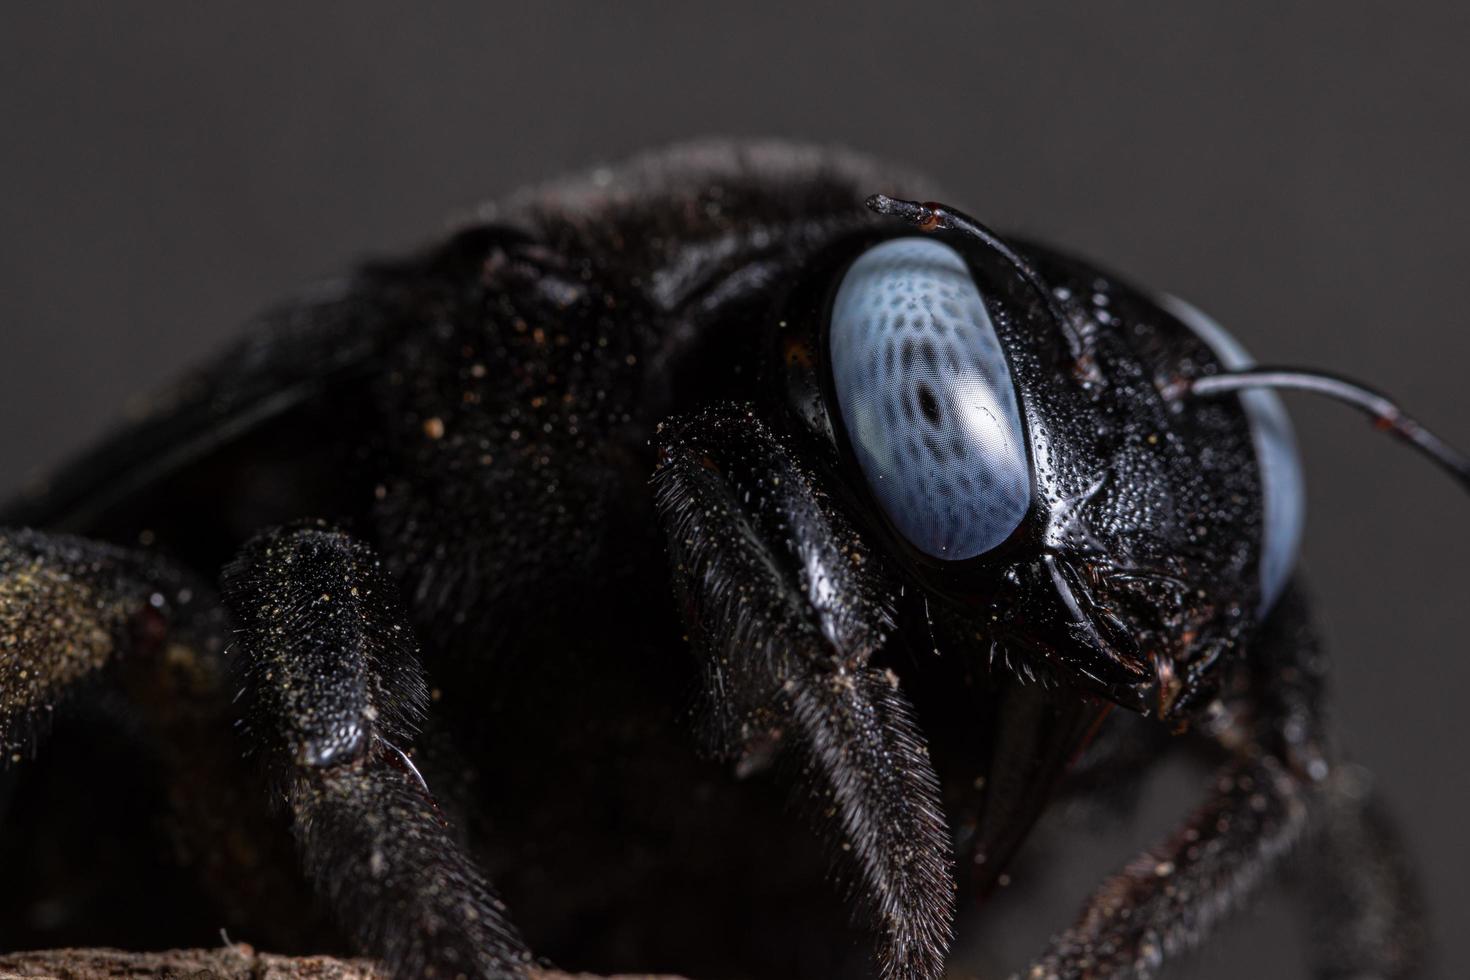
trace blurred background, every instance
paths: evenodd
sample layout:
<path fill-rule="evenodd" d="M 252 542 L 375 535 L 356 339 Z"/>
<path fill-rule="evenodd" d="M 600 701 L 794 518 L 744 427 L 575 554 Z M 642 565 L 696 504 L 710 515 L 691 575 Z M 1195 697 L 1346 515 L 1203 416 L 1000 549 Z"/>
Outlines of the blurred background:
<path fill-rule="evenodd" d="M 1318 365 L 1374 381 L 1461 446 L 1470 445 L 1470 335 L 1463 312 L 1470 254 L 1470 8 L 1458 3 L 1141 5 L 892 3 L 691 5 L 550 3 L 418 6 L 361 1 L 305 4 L 196 3 L 6 5 L 0 26 L 0 495 L 79 448 L 118 416 L 121 403 L 208 354 L 264 303 L 357 259 L 419 244 L 476 202 L 543 178 L 679 138 L 708 134 L 769 135 L 850 145 L 929 173 L 984 222 L 1056 243 L 1209 310 L 1264 361 Z M 1438 938 L 1435 975 L 1470 976 L 1462 930 L 1470 903 L 1470 717 L 1466 627 L 1470 506 L 1446 478 L 1334 405 L 1292 399 L 1310 484 L 1306 561 L 1335 660 L 1335 729 L 1393 805 L 1421 874 Z M 1276 898 L 1247 913 L 1173 975 L 1295 977 L 1305 968 L 1290 903 Z M 1098 874 L 1127 855 L 1097 844 L 1085 860 Z M 1041 938 L 1062 921 L 1030 923 Z"/>

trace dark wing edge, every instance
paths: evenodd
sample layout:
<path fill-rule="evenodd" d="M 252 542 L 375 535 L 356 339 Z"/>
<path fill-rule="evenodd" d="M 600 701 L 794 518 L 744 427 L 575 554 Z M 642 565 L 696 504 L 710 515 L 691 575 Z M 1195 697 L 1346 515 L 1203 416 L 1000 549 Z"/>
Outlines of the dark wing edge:
<path fill-rule="evenodd" d="M 321 285 L 264 313 L 249 325 L 242 338 L 210 362 L 149 397 L 139 412 L 68 462 L 31 483 L 0 506 L 0 524 L 84 531 L 104 514 L 146 494 L 182 470 L 248 434 L 325 395 L 352 376 L 368 371 L 388 339 L 363 292 L 351 278 Z"/>

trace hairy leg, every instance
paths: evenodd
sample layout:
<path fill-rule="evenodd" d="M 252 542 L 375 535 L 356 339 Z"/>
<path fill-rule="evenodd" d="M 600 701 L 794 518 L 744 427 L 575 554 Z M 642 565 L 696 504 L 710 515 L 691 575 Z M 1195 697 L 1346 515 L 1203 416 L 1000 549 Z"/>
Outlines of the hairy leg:
<path fill-rule="evenodd" d="M 1367 775 L 1345 765 L 1334 772 L 1319 824 L 1304 852 L 1298 881 L 1308 913 L 1313 975 L 1321 980 L 1397 980 L 1421 975 L 1427 939 L 1423 905 L 1392 821 L 1372 794 Z"/>
<path fill-rule="evenodd" d="M 142 649 L 156 648 L 163 640 L 172 610 L 189 602 L 190 591 L 182 576 L 146 555 L 84 539 L 29 530 L 0 530 L 0 765 L 20 762 L 60 701 L 74 689 L 92 679 L 116 659 Z"/>
<path fill-rule="evenodd" d="M 396 977 L 523 977 L 531 959 L 486 879 L 467 857 L 407 753 L 428 699 L 417 651 L 391 584 L 370 548 L 339 531 L 318 523 L 268 532 L 251 541 L 225 571 L 225 597 L 237 621 L 246 706 L 245 723 L 293 817 L 294 833 L 309 876 L 365 951 L 382 959 Z"/>
<path fill-rule="evenodd" d="M 747 412 L 728 406 L 667 427 L 654 488 L 695 650 L 704 664 L 711 710 L 711 746 L 750 772 L 788 745 L 802 755 L 801 776 L 858 895 L 873 914 L 883 976 L 895 980 L 929 980 L 939 975 L 951 936 L 954 896 L 951 852 L 932 765 L 896 676 L 867 662 L 889 633 L 891 597 L 884 595 L 871 571 L 877 561 L 778 438 Z"/>
<path fill-rule="evenodd" d="M 0 771 L 36 750 L 58 707 L 75 693 L 86 692 L 92 709 L 124 727 L 129 740 L 161 765 L 169 791 L 152 812 L 168 835 L 167 861 L 187 866 L 212 901 L 208 917 L 233 929 L 253 928 L 258 940 L 297 946 L 321 935 L 321 921 L 302 894 L 301 882 L 276 855 L 290 855 L 290 845 L 267 810 L 232 730 L 233 708 L 223 654 L 227 632 L 222 613 L 209 589 L 155 554 L 71 536 L 28 530 L 0 530 Z M 86 905 L 67 905 L 70 915 L 83 916 Z M 4 809 L 4 789 L 0 786 L 0 814 Z"/>
<path fill-rule="evenodd" d="M 1270 756 L 1231 765 L 1217 776 L 1213 793 L 1164 844 L 1143 853 L 1095 891 L 1072 928 L 1053 939 L 1051 946 L 1026 975 L 1035 978 L 1113 977 L 1154 977 L 1166 959 L 1198 943 L 1224 913 L 1245 897 L 1293 846 L 1306 828 L 1308 804 L 1302 786 Z"/>
<path fill-rule="evenodd" d="M 1026 975 L 1030 977 L 1154 977 L 1167 959 L 1199 943 L 1217 920 L 1247 897 L 1305 837 L 1339 855 L 1344 829 L 1367 827 L 1361 807 L 1343 796 L 1345 773 L 1331 765 L 1322 709 L 1324 661 L 1300 595 L 1287 594 L 1251 654 L 1247 671 L 1209 734 L 1233 756 L 1217 776 L 1211 795 L 1167 841 L 1138 857 L 1094 892 L 1074 925 L 1055 939 Z M 1342 892 L 1325 906 L 1318 901 L 1317 935 L 1339 937 L 1352 933 L 1369 909 L 1412 909 L 1407 879 L 1399 872 L 1372 871 L 1375 861 L 1354 861 L 1360 869 L 1343 872 L 1353 879 L 1357 894 Z M 1385 933 L 1412 928 L 1412 915 L 1384 915 L 1376 918 L 1377 936 L 1358 940 L 1354 948 L 1379 958 L 1357 964 L 1360 976 L 1407 977 L 1415 967 L 1414 943 Z M 1320 957 L 1317 976 L 1342 976 Z M 1396 962 L 1378 954 L 1403 954 Z"/>

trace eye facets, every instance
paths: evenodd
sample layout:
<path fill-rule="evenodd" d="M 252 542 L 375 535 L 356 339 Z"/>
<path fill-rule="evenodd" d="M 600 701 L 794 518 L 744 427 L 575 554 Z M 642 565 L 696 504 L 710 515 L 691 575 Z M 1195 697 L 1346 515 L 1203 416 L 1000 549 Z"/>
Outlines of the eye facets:
<path fill-rule="evenodd" d="M 961 256 L 951 247 L 931 238 L 898 238 L 874 246 L 855 261 L 842 280 L 833 306 L 830 329 L 830 362 L 840 413 L 854 452 L 873 494 L 893 525 L 916 549 L 938 559 L 962 560 L 984 554 L 1006 539 L 1017 528 L 1031 504 L 1031 482 L 1015 390 L 1001 345 L 978 288 Z"/>

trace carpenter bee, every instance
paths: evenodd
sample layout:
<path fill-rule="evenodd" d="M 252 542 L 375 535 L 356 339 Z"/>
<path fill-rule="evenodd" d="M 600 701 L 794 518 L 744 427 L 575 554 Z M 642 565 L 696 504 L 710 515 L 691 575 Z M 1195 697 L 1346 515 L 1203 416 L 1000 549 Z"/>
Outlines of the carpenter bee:
<path fill-rule="evenodd" d="M 1233 338 L 1197 310 L 1052 249 L 990 232 L 916 181 L 845 153 L 773 144 L 700 143 L 512 195 L 430 247 L 316 287 L 264 314 L 225 355 L 151 400 L 146 412 L 0 513 L 0 743 L 9 765 L 0 794 L 0 945 L 142 948 L 208 943 L 220 926 L 282 953 L 361 951 L 396 977 L 524 978 L 545 968 L 679 971 L 695 977 L 856 976 L 933 980 L 1050 800 L 1102 786 L 1124 795 L 1167 745 L 1186 744 L 1216 761 L 1219 776 L 1177 832 L 1108 879 L 1031 967 L 1030 977 L 1151 976 L 1314 834 L 1359 841 L 1379 826 L 1345 785 L 1321 720 L 1322 660 L 1293 570 L 1302 528 L 1303 483 L 1289 422 L 1273 388 L 1308 388 L 1357 405 L 1470 485 L 1470 463 L 1373 391 L 1319 372 L 1255 367 Z M 1383 857 L 1336 860 L 1326 921 L 1335 953 L 1369 974 L 1403 976 L 1415 967 L 1408 875 Z"/>

